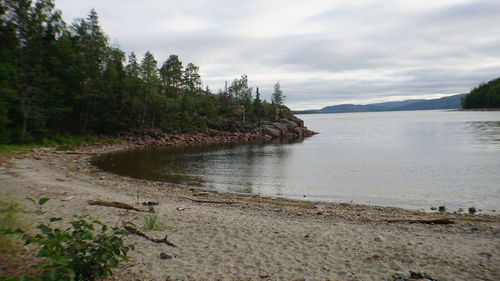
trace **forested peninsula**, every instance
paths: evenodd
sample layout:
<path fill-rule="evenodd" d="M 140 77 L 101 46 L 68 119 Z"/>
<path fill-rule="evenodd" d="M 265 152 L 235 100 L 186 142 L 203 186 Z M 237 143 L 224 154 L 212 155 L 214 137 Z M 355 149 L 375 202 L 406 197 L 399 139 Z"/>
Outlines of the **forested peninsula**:
<path fill-rule="evenodd" d="M 463 97 L 462 102 L 462 107 L 465 109 L 479 109 L 496 108 L 500 108 L 500 77 L 487 82 L 480 85 L 475 88 L 469 93 Z"/>
<path fill-rule="evenodd" d="M 229 131 L 247 132 L 267 125 L 270 134 L 282 124 L 275 121 L 293 118 L 290 110 L 283 104 L 285 98 L 278 81 L 274 85 L 274 91 L 270 102 L 261 99 L 259 89 L 248 86 L 248 76 L 244 74 L 216 92 L 203 85 L 198 66 L 192 63 L 184 64 L 177 55 L 171 55 L 160 64 L 150 51 L 139 59 L 133 52 L 128 55 L 118 47 L 112 44 L 100 26 L 97 12 L 92 9 L 86 18 L 76 19 L 70 24 L 65 23 L 52 0 L 9 0 L 1 2 L 0 15 L 0 144 L 48 142 L 58 136 L 116 136 L 120 134 L 144 134 L 148 132 L 159 132 L 163 134 Z"/>

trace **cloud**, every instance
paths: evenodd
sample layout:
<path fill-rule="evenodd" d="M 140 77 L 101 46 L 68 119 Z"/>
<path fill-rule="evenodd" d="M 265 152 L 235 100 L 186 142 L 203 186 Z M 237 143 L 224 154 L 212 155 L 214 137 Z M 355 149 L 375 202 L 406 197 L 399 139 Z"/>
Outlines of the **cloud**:
<path fill-rule="evenodd" d="M 211 0 L 163 1 L 159 0 L 125 1 L 109 0 L 105 1 L 88 0 L 84 1 L 61 1 L 56 3 L 66 20 L 76 17 L 84 17 L 91 8 L 95 8 L 100 16 L 102 26 L 113 42 L 117 42 L 126 51 L 141 54 L 150 49 L 161 63 L 171 54 L 177 54 L 185 64 L 192 62 L 199 66 L 205 83 L 215 90 L 244 73 L 248 74 L 251 85 L 260 87 L 264 97 L 268 98 L 274 82 L 279 80 L 287 97 L 287 104 L 295 109 L 316 108 L 326 105 L 350 102 L 382 101 L 415 96 L 440 96 L 466 92 L 477 84 L 499 76 L 500 70 L 500 3 L 496 0 L 384 0 L 335 1 L 327 0 L 294 1 L 264 0 L 247 1 Z"/>

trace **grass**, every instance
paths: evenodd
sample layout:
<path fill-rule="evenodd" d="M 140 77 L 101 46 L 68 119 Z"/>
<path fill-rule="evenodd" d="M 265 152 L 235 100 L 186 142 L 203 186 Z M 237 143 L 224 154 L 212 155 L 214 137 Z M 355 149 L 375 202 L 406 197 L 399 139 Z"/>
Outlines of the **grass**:
<path fill-rule="evenodd" d="M 74 150 L 78 146 L 100 144 L 98 143 L 109 145 L 113 144 L 117 144 L 121 142 L 120 140 L 111 138 L 109 139 L 100 139 L 96 137 L 90 136 L 77 136 L 63 135 L 60 135 L 49 138 L 43 138 L 40 142 L 29 144 L 0 144 L 0 153 L 6 153 L 15 151 L 19 151 L 28 150 L 40 146 L 58 146 L 57 149 L 61 151 Z"/>
<path fill-rule="evenodd" d="M 0 153 L 6 153 L 14 151 L 19 151 L 28 150 L 37 146 L 38 145 L 32 144 L 0 144 Z"/>
<path fill-rule="evenodd" d="M 27 223 L 21 219 L 22 214 L 26 212 L 20 205 L 19 203 L 11 199 L 7 198 L 0 198 L 0 229 L 15 229 L 25 227 Z M 21 244 L 20 241 L 16 235 L 9 235 L 0 233 L 0 254 L 11 254 L 15 252 Z"/>
<path fill-rule="evenodd" d="M 168 226 L 163 219 L 162 219 L 156 214 L 147 214 L 143 219 L 143 229 L 147 230 L 151 230 L 162 231 L 166 230 L 169 228 Z"/>

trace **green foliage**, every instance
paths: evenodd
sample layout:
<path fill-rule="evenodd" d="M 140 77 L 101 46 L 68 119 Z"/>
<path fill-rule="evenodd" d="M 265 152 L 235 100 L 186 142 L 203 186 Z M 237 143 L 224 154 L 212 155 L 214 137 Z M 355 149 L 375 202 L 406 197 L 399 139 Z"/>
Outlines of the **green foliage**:
<path fill-rule="evenodd" d="M 164 220 L 161 219 L 156 213 L 152 213 L 145 216 L 144 215 L 143 222 L 143 229 L 147 230 L 151 230 L 162 231 L 168 229 L 168 227 Z"/>
<path fill-rule="evenodd" d="M 20 205 L 20 204 L 13 200 L 5 198 L 0 198 L 0 254 L 10 254 L 17 250 L 19 241 L 12 236 L 1 233 L 10 229 L 14 229 L 25 226 L 27 224 L 22 220 L 21 216 L 25 211 Z"/>
<path fill-rule="evenodd" d="M 122 227 L 128 225 L 134 225 L 130 222 L 122 222 L 120 226 L 110 227 L 98 220 L 86 215 L 79 215 L 69 222 L 69 228 L 56 228 L 53 224 L 63 220 L 59 217 L 49 217 L 48 222 L 37 226 L 38 234 L 32 234 L 21 229 L 3 228 L 0 232 L 4 234 L 19 234 L 26 245 L 33 244 L 40 246 L 37 256 L 45 258 L 37 267 L 43 271 L 33 279 L 38 280 L 94 280 L 112 275 L 112 269 L 117 267 L 119 263 L 127 261 L 129 251 L 134 249 L 134 245 L 126 245 L 122 237 L 128 233 Z M 43 198 L 37 201 L 27 198 L 38 206 L 35 214 L 40 215 L 46 214 L 42 207 L 49 199 Z M 23 277 L 9 280 L 27 280 Z"/>
<path fill-rule="evenodd" d="M 28 150 L 34 147 L 36 147 L 36 145 L 32 144 L 0 144 L 0 153 L 5 153 L 15 151 L 19 151 Z"/>
<path fill-rule="evenodd" d="M 199 67 L 189 62 L 185 67 L 177 55 L 172 55 L 158 68 L 157 62 L 152 53 L 147 52 L 140 61 L 133 52 L 127 58 L 124 52 L 111 44 L 99 24 L 99 18 L 95 10 L 91 10 L 86 18 L 79 19 L 68 25 L 62 20 L 60 11 L 56 9 L 53 0 L 9 0 L 1 2 L 0 33 L 0 138 L 0 144 L 33 143 L 81 145 L 68 140 L 58 140 L 59 136 L 110 135 L 146 131 L 179 132 L 206 131 L 208 125 L 228 121 L 256 122 L 280 117 L 283 99 L 274 101 L 274 114 L 268 109 L 269 105 L 259 98 L 252 100 L 253 88 L 249 86 L 247 76 L 243 75 L 215 95 L 208 88 L 204 89 Z"/>
<path fill-rule="evenodd" d="M 284 101 L 286 98 L 283 94 L 281 87 L 279 82 L 278 82 L 274 84 L 274 90 L 272 94 L 272 99 L 271 99 L 273 107 L 274 115 L 274 119 L 276 120 L 282 117 L 283 117 L 282 109 L 283 107 Z"/>
<path fill-rule="evenodd" d="M 475 88 L 468 94 L 463 97 L 462 102 L 462 106 L 464 109 L 485 108 L 500 108 L 500 77 L 495 79 L 488 82 L 489 83 L 482 84 Z"/>

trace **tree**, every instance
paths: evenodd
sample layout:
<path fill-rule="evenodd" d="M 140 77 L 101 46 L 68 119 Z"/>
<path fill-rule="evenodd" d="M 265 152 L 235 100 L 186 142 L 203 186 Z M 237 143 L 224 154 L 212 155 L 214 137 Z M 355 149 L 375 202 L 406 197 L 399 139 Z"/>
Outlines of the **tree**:
<path fill-rule="evenodd" d="M 284 96 L 280 86 L 280 82 L 276 82 L 274 85 L 274 90 L 272 94 L 271 101 L 274 111 L 274 119 L 276 120 L 280 118 L 281 112 L 281 108 L 283 105 L 286 98 L 286 96 Z"/>
<path fill-rule="evenodd" d="M 260 122 L 262 118 L 263 113 L 262 102 L 260 98 L 260 94 L 258 86 L 256 89 L 256 94 L 255 98 L 253 102 L 252 108 L 253 112 L 253 116 L 255 120 L 255 121 Z"/>
<path fill-rule="evenodd" d="M 135 125 L 140 126 L 142 119 L 142 114 L 141 116 L 142 109 L 141 102 L 142 98 L 141 95 L 142 85 L 142 81 L 140 77 L 140 66 L 137 61 L 137 57 L 133 51 L 128 58 L 128 63 L 125 68 L 125 89 L 129 111 L 126 118 L 131 118 L 135 121 Z"/>
<path fill-rule="evenodd" d="M 16 103 L 15 108 L 17 121 L 11 125 L 16 133 L 18 141 L 31 141 L 31 135 L 29 131 L 38 131 L 44 124 L 46 110 L 42 104 L 47 91 L 43 88 L 50 83 L 51 78 L 44 66 L 48 54 L 44 52 L 60 34 L 64 25 L 61 19 L 60 12 L 56 10 L 52 0 L 42 0 L 35 2 L 24 0 L 7 0 L 2 2 L 2 39 L 7 39 L 7 46 L 12 48 L 8 51 L 17 58 L 15 67 L 19 72 L 16 88 Z M 2 45 L 2 52 L 7 50 Z"/>
<path fill-rule="evenodd" d="M 245 124 L 247 112 L 251 112 L 252 98 L 252 87 L 248 87 L 248 78 L 246 74 L 242 74 L 241 79 L 234 79 L 230 86 L 229 85 L 228 91 L 230 95 L 236 98 L 242 109 L 242 120 Z"/>
<path fill-rule="evenodd" d="M 194 93 L 201 90 L 202 84 L 201 77 L 198 72 L 199 71 L 199 67 L 194 65 L 193 63 L 189 63 L 186 67 L 183 74 L 183 80 L 185 89 L 189 92 Z"/>
<path fill-rule="evenodd" d="M 168 59 L 164 62 L 160 70 L 160 74 L 163 91 L 169 96 L 175 95 L 177 89 L 181 87 L 183 79 L 183 68 L 182 63 L 179 59 L 177 55 L 170 55 Z"/>
<path fill-rule="evenodd" d="M 146 118 L 148 105 L 152 96 L 158 92 L 160 84 L 159 76 L 158 75 L 157 62 L 152 54 L 148 51 L 147 51 L 141 63 L 140 76 L 142 80 L 143 90 L 142 113 L 141 126 L 144 127 L 146 122 Z"/>
<path fill-rule="evenodd" d="M 481 84 L 473 89 L 473 90 L 462 98 L 462 104 L 463 108 L 467 109 L 472 108 L 496 108 L 500 107 L 500 78 L 496 78 L 486 83 Z"/>
<path fill-rule="evenodd" d="M 77 98 L 77 103 L 80 104 L 80 128 L 83 133 L 89 133 L 100 121 L 96 116 L 96 110 L 103 83 L 102 76 L 105 64 L 106 56 L 108 52 L 108 39 L 101 29 L 97 13 L 93 8 L 87 18 L 74 23 L 71 28 L 75 42 L 75 47 L 80 57 L 80 66 L 82 73 L 80 94 Z"/>
<path fill-rule="evenodd" d="M 256 97 L 252 100 L 252 87 L 248 87 L 248 76 L 242 75 L 214 95 L 209 88 L 203 89 L 198 66 L 190 62 L 185 68 L 177 55 L 170 55 L 159 70 L 153 53 L 147 52 L 139 63 L 134 53 L 130 54 L 126 64 L 124 52 L 115 46 L 111 46 L 107 37 L 99 25 L 99 18 L 95 10 L 91 10 L 86 18 L 77 20 L 69 26 L 61 19 L 61 13 L 55 9 L 54 0 L 2 0 L 0 4 L 0 143 L 25 142 L 40 142 L 46 138 L 58 139 L 60 135 L 116 134 L 137 129 L 159 129 L 174 132 L 180 130 L 204 130 L 210 124 L 239 120 L 245 122 L 276 118 L 271 109 L 276 104 L 279 116 L 288 114 L 287 108 L 282 105 L 284 97 L 277 86 L 282 98 L 275 98 L 272 105 L 262 100 L 257 87 Z"/>

